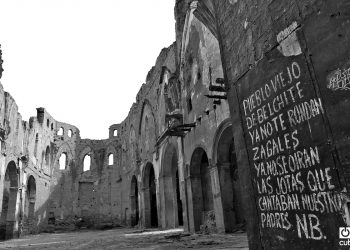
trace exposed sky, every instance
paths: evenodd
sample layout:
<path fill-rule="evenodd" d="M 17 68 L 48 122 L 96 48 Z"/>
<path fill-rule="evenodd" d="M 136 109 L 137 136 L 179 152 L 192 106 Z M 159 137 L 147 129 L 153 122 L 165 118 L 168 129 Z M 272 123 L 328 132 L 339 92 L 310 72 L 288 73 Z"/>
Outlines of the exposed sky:
<path fill-rule="evenodd" d="M 162 48 L 167 47 L 175 40 L 174 0 L 27 0 L 0 0 L 0 43 L 2 47 L 4 63 L 4 70 L 1 82 L 5 90 L 14 97 L 24 120 L 28 120 L 30 116 L 36 116 L 36 107 L 44 107 L 57 120 L 77 126 L 80 130 L 82 138 L 103 139 L 108 138 L 108 127 L 125 119 L 148 72 L 154 64 Z"/>

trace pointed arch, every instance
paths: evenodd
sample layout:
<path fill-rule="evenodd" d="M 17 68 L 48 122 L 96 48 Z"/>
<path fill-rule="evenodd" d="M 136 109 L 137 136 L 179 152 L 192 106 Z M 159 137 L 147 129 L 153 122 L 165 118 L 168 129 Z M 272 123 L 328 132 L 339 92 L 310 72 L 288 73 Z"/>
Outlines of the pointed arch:
<path fill-rule="evenodd" d="M 16 162 L 10 161 L 7 166 L 4 178 L 3 198 L 2 201 L 2 210 L 0 220 L 0 239 L 6 239 L 13 238 L 14 234 L 14 225 L 18 222 L 17 213 L 17 208 L 18 210 L 17 203 L 18 195 L 19 179 Z"/>
<path fill-rule="evenodd" d="M 161 163 L 161 168 L 160 172 L 159 181 L 161 196 L 161 203 L 164 210 L 162 221 L 163 225 L 162 224 L 163 228 L 174 228 L 183 225 L 183 219 L 182 202 L 180 198 L 180 187 L 178 169 L 178 149 L 175 141 L 167 144 L 163 153 Z"/>
<path fill-rule="evenodd" d="M 157 200 L 156 187 L 156 183 L 155 172 L 154 167 L 152 163 L 148 162 L 145 166 L 144 168 L 142 180 L 143 192 L 143 196 L 144 212 L 143 210 L 144 216 L 144 226 L 147 228 L 154 227 L 158 227 L 159 223 L 158 222 Z"/>
<path fill-rule="evenodd" d="M 240 182 L 238 172 L 238 167 L 237 163 L 231 119 L 225 119 L 219 126 L 214 137 L 213 156 L 213 161 L 217 166 L 219 178 L 219 183 L 223 209 L 224 223 L 225 231 L 231 231 L 239 224 L 244 224 L 245 220 L 244 216 Z"/>

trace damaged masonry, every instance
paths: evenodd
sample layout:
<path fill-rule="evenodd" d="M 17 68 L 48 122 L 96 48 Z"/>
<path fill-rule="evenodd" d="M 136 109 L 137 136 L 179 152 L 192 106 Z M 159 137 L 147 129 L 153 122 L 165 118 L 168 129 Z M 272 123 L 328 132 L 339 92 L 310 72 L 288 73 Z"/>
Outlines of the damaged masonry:
<path fill-rule="evenodd" d="M 226 233 L 246 230 L 249 249 L 339 249 L 345 244 L 340 229 L 350 226 L 349 198 L 350 178 L 350 105 L 349 99 L 350 39 L 350 4 L 344 0 L 312 0 L 296 1 L 274 0 L 263 1 L 221 0 L 175 0 L 176 42 L 162 50 L 140 89 L 128 115 L 123 122 L 109 126 L 109 138 L 102 140 L 81 139 L 78 127 L 54 119 L 45 108 L 38 108 L 36 116 L 24 122 L 13 97 L 0 86 L 0 212 L 0 236 L 2 240 L 20 237 L 24 235 L 59 230 L 68 231 L 78 227 L 98 228 L 124 226 L 143 228 L 176 229 L 182 226 L 185 232 Z M 3 72 L 1 59 L 0 78 Z"/>

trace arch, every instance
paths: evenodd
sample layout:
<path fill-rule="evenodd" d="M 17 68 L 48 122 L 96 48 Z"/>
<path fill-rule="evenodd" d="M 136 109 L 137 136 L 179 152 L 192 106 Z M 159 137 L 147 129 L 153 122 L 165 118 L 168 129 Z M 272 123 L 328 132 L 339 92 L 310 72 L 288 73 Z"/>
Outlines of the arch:
<path fill-rule="evenodd" d="M 69 129 L 67 135 L 70 139 L 73 135 L 73 133 L 72 129 Z"/>
<path fill-rule="evenodd" d="M 142 180 L 143 184 L 144 195 L 143 193 L 144 199 L 144 224 L 146 228 L 153 227 L 158 227 L 158 220 L 157 203 L 156 184 L 155 173 L 154 168 L 152 163 L 148 162 L 145 167 L 143 176 Z"/>
<path fill-rule="evenodd" d="M 148 109 L 150 109 L 153 120 L 155 121 L 155 118 L 151 103 L 148 99 L 144 99 L 141 110 L 140 114 L 139 131 L 139 135 L 141 135 L 142 121 L 144 114 L 145 108 L 148 107 L 150 108 Z M 156 133 L 156 128 L 155 130 L 155 135 Z"/>
<path fill-rule="evenodd" d="M 85 172 L 84 169 L 84 160 L 87 167 L 88 164 L 88 159 L 90 158 L 90 170 L 93 164 L 94 156 L 94 152 L 90 146 L 87 146 L 80 152 L 79 157 L 79 163 L 81 171 L 81 172 Z M 87 157 L 88 155 L 89 157 Z"/>
<path fill-rule="evenodd" d="M 141 113 L 139 127 L 139 144 L 140 148 L 139 148 L 142 158 L 145 159 L 153 152 L 154 147 L 156 143 L 156 135 L 157 137 L 156 129 L 157 131 L 155 117 L 153 112 L 152 107 L 149 102 L 145 99 Z"/>
<path fill-rule="evenodd" d="M 0 220 L 0 239 L 5 239 L 12 238 L 14 233 L 14 226 L 17 222 L 16 212 L 16 208 L 18 189 L 18 176 L 16 162 L 12 161 L 8 163 L 5 174 L 4 181 L 3 197 L 2 204 L 2 210 Z"/>
<path fill-rule="evenodd" d="M 131 216 L 131 226 L 135 226 L 138 225 L 140 216 L 139 215 L 139 210 L 138 185 L 137 179 L 135 175 L 133 175 L 131 180 L 130 197 Z"/>
<path fill-rule="evenodd" d="M 66 170 L 68 170 L 70 165 L 70 161 L 73 159 L 74 159 L 72 151 L 70 145 L 66 142 L 60 146 L 55 155 L 53 163 L 54 163 L 53 167 L 51 169 L 51 175 L 53 175 L 54 171 L 60 170 L 60 158 L 62 157 L 62 153 L 66 155 L 66 163 L 65 161 L 66 166 Z"/>
<path fill-rule="evenodd" d="M 138 155 L 138 150 L 137 145 L 136 134 L 133 125 L 130 126 L 129 135 L 129 153 L 131 161 L 131 165 L 132 167 L 136 166 L 136 163 Z"/>
<path fill-rule="evenodd" d="M 37 159 L 38 155 L 37 157 L 38 145 L 39 137 L 38 133 L 36 133 L 35 138 L 34 154 L 34 158 L 35 156 Z"/>
<path fill-rule="evenodd" d="M 218 129 L 214 140 L 213 155 L 214 162 L 215 162 L 218 169 L 220 187 L 221 191 L 225 229 L 227 231 L 231 231 L 240 224 L 244 224 L 245 222 L 241 192 L 238 173 L 238 169 L 234 144 L 232 125 L 231 121 L 228 119 L 222 123 Z"/>
<path fill-rule="evenodd" d="M 214 206 L 213 195 L 212 191 L 211 178 L 209 167 L 209 162 L 207 154 L 203 148 L 197 147 L 194 151 L 191 158 L 190 168 L 191 188 L 192 195 L 193 213 L 193 226 L 195 231 L 200 230 L 200 226 L 204 224 L 209 218 L 207 218 L 213 214 Z"/>
<path fill-rule="evenodd" d="M 26 198 L 25 203 L 25 207 L 24 214 L 26 218 L 30 221 L 34 219 L 35 215 L 35 211 L 36 195 L 36 183 L 35 178 L 31 175 L 30 175 L 27 181 Z"/>
<path fill-rule="evenodd" d="M 163 216 L 164 214 L 163 227 L 166 228 L 174 228 L 183 225 L 183 216 L 182 205 L 180 197 L 179 181 L 178 172 L 178 151 L 176 146 L 172 142 L 166 146 L 163 156 L 161 167 L 161 173 L 159 179 L 160 185 L 160 189 L 162 192 L 161 199 L 162 197 Z"/>
<path fill-rule="evenodd" d="M 105 165 L 107 165 L 109 166 L 117 164 L 117 155 L 118 157 L 117 151 L 115 147 L 112 143 L 110 143 L 107 145 L 106 152 L 106 156 L 107 156 L 105 161 Z"/>
<path fill-rule="evenodd" d="M 50 147 L 48 146 L 46 147 L 45 156 L 45 166 L 48 168 L 46 169 L 50 169 Z"/>

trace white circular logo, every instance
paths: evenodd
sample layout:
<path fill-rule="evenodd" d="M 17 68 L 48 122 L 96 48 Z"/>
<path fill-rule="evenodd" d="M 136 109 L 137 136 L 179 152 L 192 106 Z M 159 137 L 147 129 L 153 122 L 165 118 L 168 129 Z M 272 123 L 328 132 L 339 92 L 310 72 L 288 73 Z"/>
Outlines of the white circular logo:
<path fill-rule="evenodd" d="M 340 230 L 340 233 L 342 237 L 347 238 L 350 236 L 350 230 L 348 228 L 344 228 Z"/>

